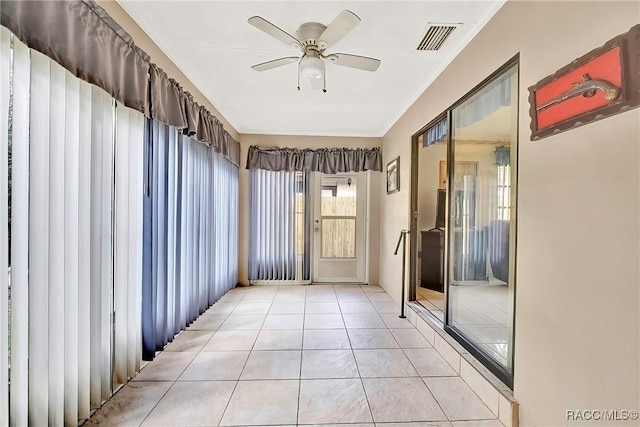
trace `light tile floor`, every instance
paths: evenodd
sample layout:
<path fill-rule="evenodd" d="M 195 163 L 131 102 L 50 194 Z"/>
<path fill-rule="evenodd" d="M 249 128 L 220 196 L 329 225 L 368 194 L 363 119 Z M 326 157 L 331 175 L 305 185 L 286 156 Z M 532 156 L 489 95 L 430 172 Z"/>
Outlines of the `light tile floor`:
<path fill-rule="evenodd" d="M 184 331 L 92 417 L 85 425 L 168 426 L 294 426 L 298 425 L 438 427 L 503 427 L 494 415 L 419 332 L 407 320 L 398 318 L 399 308 L 380 287 L 350 285 L 312 286 L 265 286 L 233 289 Z"/>

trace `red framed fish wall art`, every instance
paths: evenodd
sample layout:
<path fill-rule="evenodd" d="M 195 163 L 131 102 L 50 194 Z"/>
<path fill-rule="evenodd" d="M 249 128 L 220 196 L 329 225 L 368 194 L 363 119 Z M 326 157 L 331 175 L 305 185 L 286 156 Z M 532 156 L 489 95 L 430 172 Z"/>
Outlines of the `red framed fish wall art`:
<path fill-rule="evenodd" d="M 632 27 L 627 33 L 617 36 L 602 46 L 573 61 L 568 65 L 528 88 L 529 96 L 532 141 L 552 135 L 638 107 L 640 103 L 640 24 Z"/>

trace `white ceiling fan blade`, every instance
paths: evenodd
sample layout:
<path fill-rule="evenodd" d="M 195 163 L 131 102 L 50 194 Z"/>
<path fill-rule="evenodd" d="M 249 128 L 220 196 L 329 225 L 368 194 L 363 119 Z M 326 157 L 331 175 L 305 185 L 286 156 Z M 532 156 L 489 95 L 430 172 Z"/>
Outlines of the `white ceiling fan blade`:
<path fill-rule="evenodd" d="M 264 71 L 268 70 L 285 65 L 296 62 L 301 58 L 295 57 L 285 57 L 274 60 L 254 65 L 251 68 L 257 71 Z"/>
<path fill-rule="evenodd" d="M 301 43 L 294 37 L 288 33 L 276 26 L 270 22 L 259 16 L 254 16 L 248 19 L 248 23 L 252 25 L 286 44 L 296 47 L 301 48 Z"/>
<path fill-rule="evenodd" d="M 359 23 L 361 22 L 360 18 L 352 12 L 348 10 L 343 10 L 331 23 L 318 38 L 319 48 L 325 50 L 328 46 L 333 45 L 342 38 L 349 32 Z"/>
<path fill-rule="evenodd" d="M 369 71 L 376 71 L 380 65 L 381 61 L 378 59 L 367 57 L 349 54 L 341 53 L 337 53 L 326 56 L 330 61 L 338 65 Z"/>

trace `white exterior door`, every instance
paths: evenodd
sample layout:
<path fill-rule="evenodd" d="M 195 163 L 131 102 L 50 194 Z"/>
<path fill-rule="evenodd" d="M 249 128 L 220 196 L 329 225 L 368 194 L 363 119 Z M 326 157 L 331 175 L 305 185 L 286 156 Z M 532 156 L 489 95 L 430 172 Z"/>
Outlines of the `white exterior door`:
<path fill-rule="evenodd" d="M 366 223 L 368 184 L 366 172 L 331 175 L 317 174 L 314 178 L 314 203 L 312 227 L 313 243 L 313 282 L 326 283 L 364 283 L 366 279 L 367 245 L 367 228 Z"/>

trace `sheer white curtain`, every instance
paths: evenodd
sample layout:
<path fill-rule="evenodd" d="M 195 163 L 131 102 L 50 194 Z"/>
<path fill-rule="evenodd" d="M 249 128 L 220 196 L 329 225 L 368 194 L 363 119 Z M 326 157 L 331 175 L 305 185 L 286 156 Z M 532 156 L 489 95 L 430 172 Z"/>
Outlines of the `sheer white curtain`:
<path fill-rule="evenodd" d="M 76 425 L 110 397 L 114 385 L 124 382 L 138 370 L 141 352 L 139 343 L 140 313 L 142 217 L 142 169 L 143 118 L 141 114 L 121 107 L 115 116 L 115 102 L 107 93 L 78 79 L 39 52 L 31 51 L 16 39 L 11 40 L 10 34 L 2 28 L 0 51 L 2 55 L 0 117 L 0 182 L 6 182 L 8 115 L 12 115 L 11 234 L 11 302 L 6 304 L 7 233 L 3 232 L 0 244 L 1 293 L 0 322 L 4 344 L 8 307 L 11 311 L 11 336 L 10 399 L 0 392 L 0 424 L 21 425 Z M 7 227 L 6 184 L 0 191 L 0 227 Z M 6 376 L 8 369 L 5 345 L 0 347 L 0 377 Z M 13 91 L 13 105 L 9 109 L 8 98 L 11 75 Z M 7 53 L 12 51 L 13 61 L 5 61 Z M 116 340 L 112 344 L 112 329 Z"/>
<path fill-rule="evenodd" d="M 150 176 L 149 194 L 144 203 L 144 223 L 145 231 L 143 279 L 143 355 L 145 359 L 153 359 L 156 350 L 160 350 L 181 330 L 237 283 L 238 195 L 238 167 L 206 145 L 179 134 L 177 128 L 150 121 L 147 146 Z"/>

